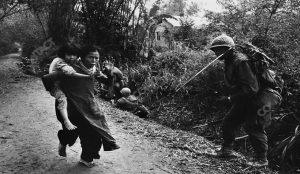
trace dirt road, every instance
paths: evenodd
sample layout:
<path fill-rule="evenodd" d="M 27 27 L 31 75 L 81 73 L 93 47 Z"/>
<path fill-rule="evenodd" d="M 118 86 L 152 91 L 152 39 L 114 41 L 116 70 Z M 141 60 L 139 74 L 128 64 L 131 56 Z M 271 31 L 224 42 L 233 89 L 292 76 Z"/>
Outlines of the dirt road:
<path fill-rule="evenodd" d="M 0 173 L 60 173 L 117 174 L 144 174 L 149 173 L 153 174 L 188 173 L 234 173 L 244 171 L 243 173 L 247 173 L 247 169 L 236 161 L 229 162 L 209 157 L 209 154 L 213 153 L 214 145 L 201 137 L 186 132 L 173 130 L 164 127 L 148 120 L 143 120 L 132 114 L 113 108 L 106 102 L 99 100 L 101 107 L 107 115 L 107 120 L 113 134 L 121 147 L 119 150 L 109 152 L 100 151 L 101 159 L 96 161 L 97 166 L 93 168 L 86 168 L 78 163 L 81 151 L 79 139 L 72 147 L 67 149 L 67 158 L 58 156 L 57 150 L 58 142 L 56 135 L 57 131 L 60 129 L 60 125 L 56 118 L 54 110 L 54 99 L 45 91 L 39 78 L 26 75 L 21 73 L 17 65 L 17 59 L 6 58 L 0 60 Z M 189 143 L 197 141 L 199 150 L 195 152 L 189 148 Z"/>

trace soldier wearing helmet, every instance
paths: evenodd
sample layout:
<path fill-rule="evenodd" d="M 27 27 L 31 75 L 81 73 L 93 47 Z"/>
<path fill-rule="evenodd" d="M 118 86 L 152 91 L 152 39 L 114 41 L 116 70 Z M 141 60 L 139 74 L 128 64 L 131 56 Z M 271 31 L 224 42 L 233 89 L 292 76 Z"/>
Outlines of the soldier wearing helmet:
<path fill-rule="evenodd" d="M 114 66 L 113 63 L 112 63 L 108 61 L 104 61 L 103 64 L 103 74 L 107 76 L 107 80 L 102 84 L 104 84 L 104 88 L 107 88 L 107 93 L 105 96 L 106 98 L 111 100 L 113 102 L 121 97 L 122 97 L 120 91 L 123 87 L 125 83 L 124 79 L 123 74 L 120 69 Z"/>
<path fill-rule="evenodd" d="M 221 56 L 219 60 L 224 61 L 225 84 L 229 87 L 230 95 L 220 97 L 219 101 L 225 101 L 230 102 L 232 106 L 228 113 L 224 118 L 222 128 L 223 143 L 221 149 L 218 153 L 218 156 L 223 157 L 237 157 L 238 155 L 233 149 L 233 145 L 235 138 L 235 131 L 242 125 L 244 125 L 244 129 L 249 136 L 251 144 L 255 152 L 255 160 L 247 163 L 250 165 L 255 167 L 268 166 L 267 153 L 268 148 L 267 141 L 267 136 L 264 129 L 267 125 L 267 122 L 264 117 L 259 117 L 257 114 L 257 109 L 254 101 L 259 89 L 258 81 L 250 66 L 248 59 L 246 55 L 236 50 L 234 40 L 230 37 L 224 34 L 223 34 L 213 39 L 210 48 L 217 56 Z"/>
<path fill-rule="evenodd" d="M 149 112 L 147 108 L 139 102 L 137 97 L 131 94 L 131 90 L 129 88 L 125 87 L 126 88 L 122 88 L 120 92 L 122 95 L 123 96 L 119 99 L 117 101 L 115 104 L 116 107 L 121 109 L 124 110 L 129 111 L 142 118 L 146 118 L 148 116 Z"/>
<path fill-rule="evenodd" d="M 120 92 L 122 95 L 122 96 L 127 97 L 131 94 L 131 90 L 129 88 L 125 87 L 126 88 L 122 88 Z"/>
<path fill-rule="evenodd" d="M 216 55 L 219 56 L 227 51 L 231 50 L 235 45 L 234 40 L 230 37 L 224 34 L 223 34 L 219 36 L 214 39 L 213 40 L 211 44 L 210 49 L 215 52 Z M 221 56 L 219 60 L 223 60 L 224 58 L 224 56 Z"/>

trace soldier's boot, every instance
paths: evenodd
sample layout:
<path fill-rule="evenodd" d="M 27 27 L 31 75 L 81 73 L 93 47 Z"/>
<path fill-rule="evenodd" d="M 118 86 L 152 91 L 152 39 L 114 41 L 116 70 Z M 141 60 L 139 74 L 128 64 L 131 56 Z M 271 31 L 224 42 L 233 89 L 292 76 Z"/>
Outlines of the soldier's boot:
<path fill-rule="evenodd" d="M 256 158 L 251 161 L 247 162 L 247 165 L 253 167 L 259 168 L 268 166 L 268 160 L 265 158 Z"/>
<path fill-rule="evenodd" d="M 217 152 L 217 157 L 224 158 L 238 158 L 242 156 L 236 152 L 231 148 L 227 147 L 223 147 L 218 151 Z"/>

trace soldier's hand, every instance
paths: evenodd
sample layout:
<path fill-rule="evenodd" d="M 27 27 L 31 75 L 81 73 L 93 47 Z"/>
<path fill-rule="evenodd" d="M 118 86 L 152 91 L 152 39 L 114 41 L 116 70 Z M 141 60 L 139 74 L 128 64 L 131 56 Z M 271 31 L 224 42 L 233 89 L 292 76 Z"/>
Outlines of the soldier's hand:
<path fill-rule="evenodd" d="M 109 74 L 112 74 L 112 72 L 114 68 L 114 67 L 113 63 L 106 61 L 104 63 L 104 69 L 103 67 L 104 71 L 105 71 Z"/>

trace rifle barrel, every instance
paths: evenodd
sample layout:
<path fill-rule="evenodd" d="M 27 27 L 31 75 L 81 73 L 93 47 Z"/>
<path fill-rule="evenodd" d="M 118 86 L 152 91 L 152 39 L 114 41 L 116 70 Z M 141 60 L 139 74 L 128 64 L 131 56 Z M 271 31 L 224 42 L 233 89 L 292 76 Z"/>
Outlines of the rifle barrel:
<path fill-rule="evenodd" d="M 220 55 L 208 64 L 202 69 L 193 76 L 190 78 L 183 84 L 182 85 L 180 84 L 175 88 L 175 92 L 177 92 L 181 89 L 193 79 L 206 69 L 217 60 L 227 53 L 230 49 L 231 51 L 231 48 L 229 49 L 224 53 Z"/>

